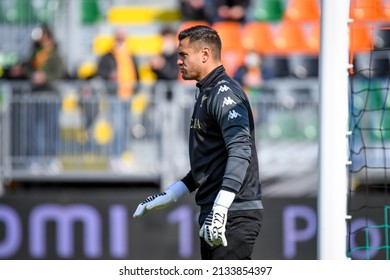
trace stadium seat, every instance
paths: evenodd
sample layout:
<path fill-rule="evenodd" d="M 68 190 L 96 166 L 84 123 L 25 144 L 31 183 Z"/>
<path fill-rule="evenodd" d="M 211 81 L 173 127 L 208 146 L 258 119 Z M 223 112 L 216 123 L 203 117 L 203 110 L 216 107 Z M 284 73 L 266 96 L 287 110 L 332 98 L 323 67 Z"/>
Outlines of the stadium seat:
<path fill-rule="evenodd" d="M 110 9 L 107 14 L 107 19 L 108 23 L 113 24 L 148 24 L 152 23 L 156 21 L 163 22 L 174 22 L 181 19 L 181 14 L 179 10 L 175 9 L 167 9 L 151 6 L 130 6 L 115 6 Z"/>
<path fill-rule="evenodd" d="M 218 33 L 222 41 L 222 46 L 223 50 L 228 51 L 242 51 L 243 47 L 241 43 L 241 36 L 240 38 L 241 30 L 241 25 L 239 22 L 233 21 L 227 21 L 221 22 L 223 21 L 219 22 L 215 22 L 212 26 Z"/>
<path fill-rule="evenodd" d="M 243 64 L 245 56 L 245 52 L 242 50 L 222 50 L 222 63 L 224 66 L 226 71 L 229 75 L 233 76 L 236 71 L 240 65 L 241 66 Z"/>
<path fill-rule="evenodd" d="M 243 47 L 241 43 L 241 25 L 239 22 L 229 21 L 223 22 L 215 22 L 212 26 L 218 33 L 222 41 L 222 62 L 228 74 L 233 75 L 237 69 L 242 64 L 244 60 L 245 52 Z"/>
<path fill-rule="evenodd" d="M 360 52 L 366 52 L 372 50 L 374 45 L 373 36 L 373 30 L 370 29 L 370 26 L 365 23 L 361 22 L 355 22 L 357 23 L 352 23 L 348 26 L 350 26 L 350 49 L 351 53 Z"/>
<path fill-rule="evenodd" d="M 273 40 L 273 33 L 272 24 L 268 22 L 255 22 L 251 21 L 253 22 L 248 22 L 242 26 L 241 35 L 241 39 L 243 47 L 247 51 L 254 50 L 262 54 L 270 53 L 274 51 Z"/>
<path fill-rule="evenodd" d="M 297 55 L 293 55 L 289 56 L 289 68 L 290 72 L 293 77 L 301 79 L 318 77 L 319 71 L 319 59 L 318 55 L 314 55 L 301 54 Z"/>
<path fill-rule="evenodd" d="M 268 72 L 269 78 L 285 78 L 290 76 L 290 74 L 289 59 L 287 55 L 271 55 L 271 54 L 263 57 L 263 64 L 266 69 L 268 69 Z"/>
<path fill-rule="evenodd" d="M 78 68 L 77 73 L 77 77 L 80 79 L 87 79 L 92 77 L 96 74 L 97 70 L 97 64 L 89 61 L 85 61 L 87 62 L 83 62 Z"/>
<path fill-rule="evenodd" d="M 210 25 L 207 21 L 199 20 L 189 20 L 185 21 L 182 21 L 179 25 L 177 29 L 177 35 L 183 30 L 189 28 L 193 26 L 199 25 L 203 25 L 210 26 Z"/>
<path fill-rule="evenodd" d="M 375 22 L 374 41 L 375 49 L 390 49 L 390 0 L 386 0 L 383 2 L 382 11 L 384 19 L 385 20 Z"/>
<path fill-rule="evenodd" d="M 381 0 L 351 0 L 350 5 L 350 17 L 356 21 L 358 20 L 369 21 L 381 20 L 385 19 L 385 14 L 384 10 L 383 1 Z"/>
<path fill-rule="evenodd" d="M 390 74 L 390 61 L 389 56 L 386 51 L 374 51 L 372 52 L 363 52 L 355 54 L 353 64 L 353 69 L 355 74 L 366 78 L 383 77 L 388 77 Z"/>
<path fill-rule="evenodd" d="M 102 55 L 106 53 L 113 47 L 114 41 L 115 40 L 113 36 L 112 35 L 98 34 L 93 40 L 93 44 L 92 46 L 94 54 L 98 55 L 98 56 Z"/>
<path fill-rule="evenodd" d="M 107 19 L 109 23 L 114 24 L 143 24 L 151 23 L 154 19 L 155 15 L 155 10 L 149 7 L 142 7 L 120 6 L 114 6 L 108 11 L 107 15 Z"/>
<path fill-rule="evenodd" d="M 269 0 L 265 1 L 261 0 L 258 0 L 254 2 L 254 17 L 256 21 L 267 21 L 265 22 L 277 21 L 281 20 L 283 16 L 285 7 L 284 6 L 284 1 L 280 0 Z"/>
<path fill-rule="evenodd" d="M 188 20 L 180 23 L 178 29 L 177 33 L 181 33 L 179 32 L 190 27 L 198 25 L 203 25 L 210 26 L 210 25 L 207 21 L 197 20 Z"/>
<path fill-rule="evenodd" d="M 369 55 L 369 52 L 374 49 L 373 30 L 370 30 L 368 25 L 364 22 L 358 22 L 360 21 L 349 24 L 350 29 L 349 33 L 350 55 L 350 64 L 355 66 L 349 70 L 351 74 L 356 73 L 357 69 L 359 72 L 358 65 L 362 63 L 357 64 L 355 60 L 361 60 L 360 56 L 364 56 Z M 362 53 L 362 55 L 359 54 Z"/>
<path fill-rule="evenodd" d="M 307 32 L 305 38 L 306 45 L 308 49 L 302 54 L 295 54 L 291 55 L 289 59 L 290 69 L 291 73 L 294 77 L 304 79 L 302 78 L 318 77 L 319 71 L 319 64 L 320 42 L 320 21 L 313 21 L 307 24 Z"/>
<path fill-rule="evenodd" d="M 308 46 L 306 44 L 306 35 L 304 32 L 303 26 L 301 23 L 287 20 L 285 21 L 281 21 L 276 28 L 275 34 L 273 38 L 274 45 L 277 53 L 282 54 L 288 54 L 300 52 L 301 53 L 309 51 Z"/>
<path fill-rule="evenodd" d="M 85 24 L 92 24 L 97 22 L 101 18 L 101 14 L 98 0 L 82 0 L 81 5 L 81 22 Z"/>
<path fill-rule="evenodd" d="M 319 5 L 318 0 L 289 0 L 287 5 L 285 11 L 283 19 L 285 20 L 302 21 L 310 21 L 314 20 L 316 21 L 320 19 L 320 9 Z"/>
<path fill-rule="evenodd" d="M 137 56 L 146 56 L 155 55 L 161 52 L 162 46 L 162 41 L 160 35 L 140 35 L 136 36 L 130 36 L 126 38 L 126 45 L 131 53 Z M 115 41 L 114 37 L 112 35 L 100 34 L 94 38 L 93 43 L 93 48 L 94 54 L 98 55 L 102 55 L 108 52 L 112 48 Z"/>
<path fill-rule="evenodd" d="M 388 20 L 386 21 L 390 20 L 390 0 L 386 0 L 383 4 L 383 12 L 385 19 L 386 20 Z"/>
<path fill-rule="evenodd" d="M 126 40 L 126 45 L 128 49 L 129 49 L 131 53 L 137 56 L 144 56 L 155 55 L 160 53 L 162 49 L 162 39 L 160 35 L 145 35 L 141 36 L 129 36 Z"/>
<path fill-rule="evenodd" d="M 102 118 L 98 120 L 97 120 L 95 125 L 94 126 L 93 135 L 94 139 L 98 144 L 102 145 L 106 145 L 110 143 L 113 139 L 114 130 L 113 127 L 112 123 L 111 123 L 107 120 L 103 118 Z"/>
<path fill-rule="evenodd" d="M 308 31 L 305 37 L 306 39 L 306 44 L 308 48 L 308 51 L 309 53 L 318 54 L 320 50 L 320 22 L 318 21 L 313 21 L 315 22 L 311 22 L 308 26 Z"/>
<path fill-rule="evenodd" d="M 377 25 L 374 31 L 374 48 L 377 50 L 386 50 L 384 49 L 390 50 L 390 23 L 385 23 L 387 24 L 381 24 Z"/>
<path fill-rule="evenodd" d="M 147 84 L 153 84 L 157 79 L 157 77 L 150 67 L 149 63 L 146 61 L 142 61 L 138 66 L 138 71 L 139 79 L 142 83 Z"/>

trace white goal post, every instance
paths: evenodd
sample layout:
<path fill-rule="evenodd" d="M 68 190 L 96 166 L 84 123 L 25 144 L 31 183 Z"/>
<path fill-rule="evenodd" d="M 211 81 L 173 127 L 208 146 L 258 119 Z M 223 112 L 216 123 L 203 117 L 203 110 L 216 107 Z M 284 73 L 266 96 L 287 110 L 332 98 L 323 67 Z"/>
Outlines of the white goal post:
<path fill-rule="evenodd" d="M 349 33 L 348 29 L 350 0 L 323 0 L 321 5 L 321 34 L 320 57 L 320 93 L 319 114 L 320 118 L 319 159 L 318 199 L 317 208 L 318 217 L 317 238 L 317 259 L 323 259 L 334 260 L 347 259 L 347 225 L 346 221 L 348 185 L 347 172 L 348 151 L 347 147 L 348 113 L 348 63 Z"/>

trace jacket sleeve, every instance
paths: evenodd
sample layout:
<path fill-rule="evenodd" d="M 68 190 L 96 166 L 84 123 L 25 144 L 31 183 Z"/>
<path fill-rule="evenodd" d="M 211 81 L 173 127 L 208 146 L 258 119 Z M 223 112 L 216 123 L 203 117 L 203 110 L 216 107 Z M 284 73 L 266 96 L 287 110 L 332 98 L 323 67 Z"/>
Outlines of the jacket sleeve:
<path fill-rule="evenodd" d="M 210 112 L 216 120 L 220 128 L 225 144 L 228 155 L 224 176 L 223 175 L 222 189 L 238 193 L 242 185 L 248 167 L 251 159 L 251 140 L 249 118 L 249 111 L 245 100 L 240 94 L 240 90 L 237 86 L 230 84 L 224 84 L 224 91 L 219 91 L 219 94 L 214 94 L 210 101 L 209 108 Z"/>
<path fill-rule="evenodd" d="M 196 190 L 197 188 L 195 181 L 191 172 L 190 170 L 187 175 L 182 179 L 181 180 L 186 186 L 190 192 L 192 192 Z"/>

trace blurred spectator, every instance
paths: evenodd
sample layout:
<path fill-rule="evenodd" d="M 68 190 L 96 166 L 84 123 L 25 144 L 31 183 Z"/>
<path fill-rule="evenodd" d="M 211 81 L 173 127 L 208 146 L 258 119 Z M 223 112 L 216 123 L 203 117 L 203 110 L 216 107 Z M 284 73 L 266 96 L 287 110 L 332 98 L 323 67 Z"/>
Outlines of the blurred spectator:
<path fill-rule="evenodd" d="M 205 21 L 210 23 L 210 15 L 206 10 L 206 1 L 210 1 L 208 0 L 180 0 L 180 8 L 183 18 L 184 21 Z"/>
<path fill-rule="evenodd" d="M 251 94 L 259 94 L 263 86 L 265 79 L 269 78 L 268 72 L 263 65 L 261 55 L 254 51 L 249 51 L 246 55 L 244 60 L 244 64 L 239 67 L 233 76 L 236 81 L 240 83 L 246 93 Z"/>
<path fill-rule="evenodd" d="M 56 164 L 56 157 L 58 152 L 59 132 L 59 118 L 60 104 L 57 98 L 60 95 L 54 82 L 60 80 L 65 77 L 64 65 L 56 42 L 52 31 L 45 25 L 33 29 L 31 36 L 33 41 L 31 54 L 29 59 L 24 63 L 14 66 L 10 71 L 10 77 L 14 79 L 28 79 L 31 83 L 31 92 L 36 98 L 27 108 L 29 113 L 28 124 L 18 124 L 27 126 L 26 131 L 20 132 L 16 127 L 12 134 L 15 140 L 25 138 L 27 143 L 23 148 L 27 154 L 35 159 L 31 164 L 34 165 Z M 16 103 L 13 109 L 17 115 L 23 111 L 20 105 Z M 22 117 L 14 115 L 14 119 L 18 120 Z M 21 151 L 12 151 L 16 155 Z M 23 89 L 23 93 L 28 92 Z"/>
<path fill-rule="evenodd" d="M 11 68 L 9 74 L 10 78 L 15 79 L 28 79 L 31 81 L 34 91 L 43 91 L 54 90 L 52 83 L 53 81 L 61 79 L 65 77 L 65 73 L 63 61 L 59 52 L 57 44 L 51 30 L 46 26 L 44 25 L 33 30 L 31 35 L 33 40 L 31 54 L 28 60 L 24 63 L 18 64 Z"/>
<path fill-rule="evenodd" d="M 130 114 L 129 115 L 131 98 L 136 90 L 138 80 L 137 67 L 134 58 L 126 45 L 126 30 L 122 27 L 116 27 L 114 34 L 114 43 L 112 49 L 101 57 L 98 66 L 96 77 L 100 78 L 106 81 L 106 85 L 110 93 L 115 92 L 118 98 L 110 98 L 110 121 L 113 127 L 113 141 L 111 144 L 111 154 L 114 158 L 113 164 L 117 166 L 117 161 L 124 153 L 129 143 L 128 142 Z"/>
<path fill-rule="evenodd" d="M 117 95 L 122 99 L 129 99 L 134 92 L 138 81 L 137 67 L 134 58 L 126 46 L 126 30 L 121 27 L 116 27 L 114 37 L 115 41 L 111 50 L 102 56 L 99 61 L 96 76 L 108 81 L 111 81 L 113 88 L 117 91 Z"/>
<path fill-rule="evenodd" d="M 250 4 L 250 0 L 206 0 L 209 3 L 206 5 L 211 7 L 206 9 L 212 12 L 212 22 L 223 21 L 238 21 L 242 23 L 246 21 L 247 10 Z"/>
<path fill-rule="evenodd" d="M 157 81 L 173 81 L 177 80 L 179 71 L 177 64 L 177 43 L 176 32 L 168 27 L 164 27 L 161 32 L 162 40 L 162 52 L 158 55 L 155 56 L 150 59 L 149 64 L 151 69 L 156 75 Z M 168 88 L 167 89 L 167 98 L 171 100 L 172 94 L 171 84 L 166 83 Z"/>

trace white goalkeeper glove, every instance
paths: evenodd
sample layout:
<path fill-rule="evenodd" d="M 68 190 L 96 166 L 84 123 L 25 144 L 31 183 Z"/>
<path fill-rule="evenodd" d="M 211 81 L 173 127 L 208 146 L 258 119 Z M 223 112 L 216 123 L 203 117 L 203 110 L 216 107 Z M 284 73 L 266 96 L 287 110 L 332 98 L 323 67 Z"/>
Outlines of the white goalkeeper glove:
<path fill-rule="evenodd" d="M 169 186 L 165 191 L 158 194 L 150 196 L 145 200 L 139 204 L 136 210 L 133 215 L 134 218 L 140 218 L 144 216 L 148 212 L 152 210 L 156 210 L 165 208 L 170 206 L 176 203 L 178 199 L 188 194 L 190 192 L 182 181 L 179 181 Z"/>
<path fill-rule="evenodd" d="M 199 233 L 200 237 L 204 239 L 211 247 L 222 245 L 227 247 L 227 240 L 225 235 L 227 218 L 228 209 L 232 203 L 236 195 L 232 192 L 221 190 L 218 194 L 213 206 L 212 210 L 206 218 L 204 223 L 201 228 Z"/>

